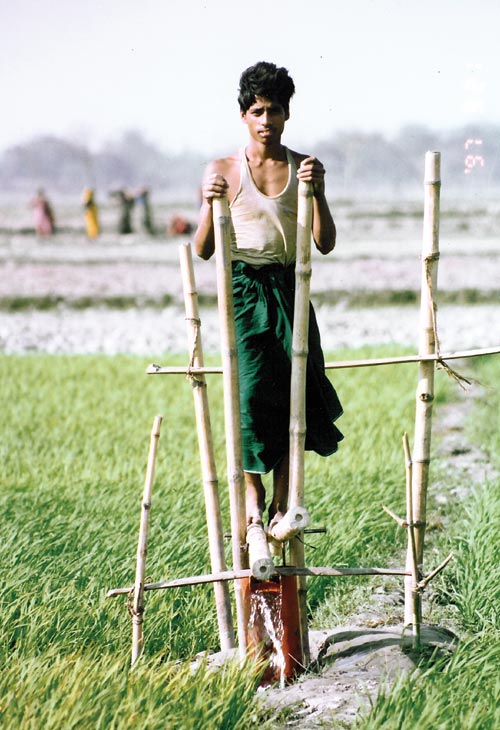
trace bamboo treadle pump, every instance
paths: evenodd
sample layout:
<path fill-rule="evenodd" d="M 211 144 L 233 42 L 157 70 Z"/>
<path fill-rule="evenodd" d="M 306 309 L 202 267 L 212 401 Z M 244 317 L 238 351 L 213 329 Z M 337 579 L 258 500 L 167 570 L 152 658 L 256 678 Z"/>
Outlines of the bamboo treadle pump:
<path fill-rule="evenodd" d="M 307 184 L 299 183 L 296 272 L 290 401 L 290 488 L 287 512 L 269 536 L 259 524 L 246 525 L 245 487 L 242 457 L 239 392 L 234 315 L 229 227 L 229 210 L 226 198 L 213 200 L 219 316 L 220 321 L 222 369 L 205 368 L 203 362 L 194 276 L 189 245 L 180 247 L 181 264 L 191 360 L 187 370 L 150 365 L 147 374 L 185 373 L 193 387 L 203 479 L 212 573 L 152 583 L 144 583 L 148 524 L 154 467 L 161 417 L 157 417 L 153 426 L 142 507 L 135 584 L 108 591 L 107 596 L 127 595 L 133 625 L 132 664 L 136 662 L 143 649 L 144 592 L 208 583 L 214 584 L 221 649 L 232 649 L 235 643 L 228 587 L 230 580 L 234 584 L 238 651 L 243 659 L 249 652 L 271 660 L 273 649 L 266 655 L 266 629 L 257 611 L 260 604 L 274 607 L 285 666 L 281 668 L 281 678 L 291 678 L 309 663 L 306 578 L 317 576 L 402 576 L 405 580 L 405 626 L 413 625 L 414 646 L 418 648 L 420 639 L 421 597 L 428 584 L 447 564 L 451 555 L 425 576 L 422 570 L 432 419 L 434 369 L 437 363 L 450 373 L 439 351 L 434 298 L 437 288 L 440 167 L 439 152 L 427 152 L 426 158 L 419 353 L 416 357 L 335 363 L 329 367 L 353 367 L 408 362 L 419 362 L 413 459 L 406 433 L 403 439 L 406 470 L 406 519 L 401 519 L 385 506 L 386 512 L 408 533 L 407 566 L 400 569 L 345 567 L 305 567 L 303 533 L 310 519 L 305 504 L 304 474 L 305 418 L 305 382 L 308 351 L 309 302 L 311 269 L 311 238 L 312 192 Z M 224 404 L 233 565 L 228 571 L 225 564 L 218 488 L 204 375 L 208 372 L 223 372 Z M 288 565 L 275 565 L 271 554 L 274 550 L 286 562 L 285 545 L 289 547 Z M 465 357 L 499 353 L 500 348 L 460 354 Z"/>

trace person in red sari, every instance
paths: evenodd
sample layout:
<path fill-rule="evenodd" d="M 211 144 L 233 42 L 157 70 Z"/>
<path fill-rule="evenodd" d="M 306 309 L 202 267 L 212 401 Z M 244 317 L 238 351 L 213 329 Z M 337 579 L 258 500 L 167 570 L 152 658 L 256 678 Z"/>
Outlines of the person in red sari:
<path fill-rule="evenodd" d="M 37 236 L 44 237 L 51 236 L 55 231 L 55 220 L 52 207 L 45 195 L 43 189 L 39 189 L 35 197 L 31 202 L 31 206 L 33 210 L 35 230 Z"/>

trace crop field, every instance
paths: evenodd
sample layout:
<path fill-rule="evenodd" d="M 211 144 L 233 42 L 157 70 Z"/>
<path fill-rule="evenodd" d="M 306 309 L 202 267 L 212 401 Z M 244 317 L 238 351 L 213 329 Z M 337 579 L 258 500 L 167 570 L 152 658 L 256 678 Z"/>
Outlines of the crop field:
<path fill-rule="evenodd" d="M 209 572 L 209 558 L 191 385 L 183 376 L 146 376 L 148 363 L 187 364 L 176 247 L 185 240 L 165 237 L 118 239 L 109 227 L 97 243 L 87 242 L 78 226 L 78 211 L 67 213 L 66 228 L 50 240 L 39 241 L 16 225 L 13 210 L 4 206 L 0 223 L 0 499 L 2 586 L 0 594 L 0 726 L 11 729 L 174 729 L 322 727 L 298 723 L 287 707 L 271 712 L 258 691 L 259 668 L 231 660 L 216 672 L 202 659 L 193 667 L 196 654 L 219 651 L 212 587 L 203 585 L 146 594 L 145 651 L 136 669 L 130 670 L 131 624 L 125 597 L 106 599 L 108 589 L 133 584 L 141 499 L 151 426 L 157 413 L 163 416 L 152 503 L 146 575 L 154 581 Z M 500 359 L 496 356 L 461 361 L 455 367 L 475 381 L 465 393 L 441 369 L 436 372 L 435 424 L 424 569 L 430 570 L 452 550 L 455 558 L 424 595 L 424 623 L 444 626 L 460 638 L 454 654 L 440 658 L 425 656 L 417 669 L 391 686 L 383 685 L 352 719 L 324 719 L 324 727 L 492 730 L 500 726 L 500 488 Z M 306 501 L 315 525 L 327 528 L 324 534 L 310 536 L 305 554 L 309 564 L 333 566 L 402 565 L 405 557 L 405 536 L 381 507 L 404 513 L 405 475 L 401 436 L 406 431 L 412 440 L 415 405 L 416 364 L 329 371 L 346 411 L 338 423 L 346 437 L 337 454 L 327 459 L 306 454 Z M 339 250 L 330 261 L 313 258 L 313 291 L 328 361 L 406 354 L 415 350 L 419 279 L 419 206 L 399 210 L 366 204 L 356 210 L 346 201 L 338 205 Z M 498 210 L 487 205 L 463 210 L 450 206 L 443 220 L 439 312 L 443 348 L 456 349 L 498 345 L 500 244 L 495 236 Z M 375 616 L 382 626 L 402 623 L 401 580 L 399 578 L 311 579 L 308 585 L 308 611 L 311 630 L 373 621 L 377 596 L 391 598 Z M 225 531 L 229 522 L 221 379 L 213 374 L 207 380 Z M 212 263 L 196 262 L 208 363 L 219 364 Z M 451 451 L 442 446 L 450 431 L 445 416 L 452 412 L 455 441 Z"/>

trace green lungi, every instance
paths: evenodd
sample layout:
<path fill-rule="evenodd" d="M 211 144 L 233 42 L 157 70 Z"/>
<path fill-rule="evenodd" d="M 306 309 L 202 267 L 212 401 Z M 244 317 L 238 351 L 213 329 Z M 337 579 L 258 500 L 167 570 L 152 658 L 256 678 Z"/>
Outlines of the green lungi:
<path fill-rule="evenodd" d="M 264 474 L 276 467 L 289 450 L 290 387 L 295 279 L 294 266 L 267 265 L 258 269 L 240 261 L 234 261 L 232 267 L 235 321 L 238 361 L 243 459 L 244 471 Z M 309 332 L 309 346 L 306 382 L 306 434 L 305 449 L 314 451 L 323 456 L 333 454 L 344 436 L 333 423 L 343 412 L 337 393 L 325 373 L 319 331 L 312 305 L 310 305 Z"/>

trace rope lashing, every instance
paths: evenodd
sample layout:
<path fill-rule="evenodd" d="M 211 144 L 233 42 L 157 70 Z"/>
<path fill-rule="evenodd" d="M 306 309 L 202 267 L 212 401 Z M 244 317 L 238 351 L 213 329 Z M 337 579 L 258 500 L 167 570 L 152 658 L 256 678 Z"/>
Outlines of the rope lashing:
<path fill-rule="evenodd" d="M 443 369 L 449 377 L 453 378 L 464 390 L 474 381 L 462 375 L 448 365 L 440 356 L 440 344 L 437 326 L 437 320 L 436 316 L 437 306 L 434 300 L 430 265 L 435 261 L 439 260 L 440 256 L 439 252 L 428 255 L 424 260 L 426 280 L 429 293 L 430 304 L 432 325 L 435 345 L 437 358 L 436 363 L 436 367 Z"/>
<path fill-rule="evenodd" d="M 184 321 L 190 322 L 195 330 L 195 334 L 192 347 L 190 361 L 187 368 L 186 379 L 190 381 L 193 387 L 201 387 L 204 385 L 204 381 L 199 379 L 193 374 L 192 370 L 194 366 L 195 359 L 201 325 L 201 320 L 197 318 L 192 318 L 186 317 Z"/>

